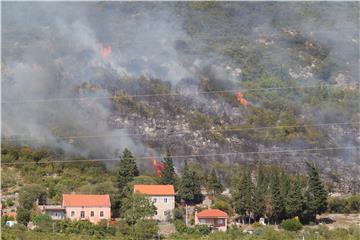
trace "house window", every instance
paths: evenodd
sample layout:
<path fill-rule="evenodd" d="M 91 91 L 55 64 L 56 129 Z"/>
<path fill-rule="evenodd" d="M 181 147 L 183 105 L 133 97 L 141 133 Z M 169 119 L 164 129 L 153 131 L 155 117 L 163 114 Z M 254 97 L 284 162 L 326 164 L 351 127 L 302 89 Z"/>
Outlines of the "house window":
<path fill-rule="evenodd" d="M 82 211 L 80 213 L 80 218 L 85 218 L 85 213 L 86 212 Z"/>
<path fill-rule="evenodd" d="M 157 202 L 157 198 L 153 198 L 153 202 L 156 203 Z"/>
<path fill-rule="evenodd" d="M 94 217 L 94 211 L 91 211 L 91 217 Z"/>
<path fill-rule="evenodd" d="M 71 217 L 74 217 L 75 216 L 75 212 L 73 211 L 71 211 Z"/>
<path fill-rule="evenodd" d="M 218 218 L 217 223 L 223 225 L 224 223 L 224 219 L 219 219 Z"/>
<path fill-rule="evenodd" d="M 100 211 L 100 217 L 103 217 L 104 215 L 103 211 Z"/>
<path fill-rule="evenodd" d="M 199 219 L 201 224 L 206 224 L 206 219 Z"/>
<path fill-rule="evenodd" d="M 164 198 L 164 203 L 167 203 L 167 198 Z"/>

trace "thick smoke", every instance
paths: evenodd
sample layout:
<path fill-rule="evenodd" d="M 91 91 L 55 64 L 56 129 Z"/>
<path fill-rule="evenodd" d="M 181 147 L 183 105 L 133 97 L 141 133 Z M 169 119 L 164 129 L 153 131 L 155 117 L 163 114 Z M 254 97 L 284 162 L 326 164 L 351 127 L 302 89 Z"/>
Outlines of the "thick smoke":
<path fill-rule="evenodd" d="M 124 147 L 128 147 L 140 154 L 155 154 L 152 150 L 142 145 L 138 138 L 123 135 L 132 133 L 128 130 L 112 130 L 107 124 L 112 108 L 110 99 L 94 99 L 98 97 L 111 97 L 115 90 L 123 90 L 121 83 L 142 77 L 169 82 L 171 87 L 184 93 L 199 91 L 199 82 L 205 79 L 211 81 L 216 90 L 238 88 L 244 76 L 244 65 L 263 64 L 267 72 L 274 73 L 274 69 L 283 68 L 289 78 L 305 84 L 317 82 L 337 82 L 341 76 L 346 76 L 345 82 L 358 82 L 359 46 L 358 4 L 312 3 L 214 3 L 216 10 L 193 7 L 190 3 L 120 3 L 4 3 L 3 4 L 2 35 L 3 54 L 2 65 L 2 109 L 2 125 L 8 136 L 37 139 L 30 144 L 60 146 L 70 152 L 94 156 L 113 156 Z M 232 107 L 223 99 L 206 96 L 189 96 L 189 109 L 232 117 L 233 122 L 241 121 L 241 109 Z M 319 76 L 315 74 L 318 62 L 314 61 L 305 64 L 302 55 L 312 51 L 314 45 L 325 58 L 330 70 Z M 226 54 L 239 49 L 224 49 L 223 42 L 236 42 L 238 47 L 242 41 L 246 43 L 239 61 L 234 60 Z M 323 122 L 328 109 L 321 109 L 324 113 L 308 114 L 316 122 Z M 99 135 L 95 138 L 56 139 L 60 136 L 76 136 L 80 135 Z M 143 86 L 134 84 L 129 94 L 144 93 Z M 25 102 L 29 100 L 56 98 L 60 100 L 47 102 Z M 259 52 L 259 59 L 253 59 L 245 52 L 250 45 L 249 53 Z M 101 48 L 111 49 L 107 57 L 101 57 Z M 204 154 L 219 149 L 210 149 L 204 144 Z M 68 98 L 89 97 L 85 100 L 68 100 Z M 121 137 L 99 137 L 105 135 L 122 135 Z M 5 103 L 11 101 L 24 101 L 24 103 Z M 223 147 L 223 152 L 233 150 Z M 256 72 L 262 73 L 260 67 Z M 301 144 L 293 143 L 300 148 Z"/>
<path fill-rule="evenodd" d="M 126 146 L 139 154 L 151 151 L 127 135 L 127 130 L 111 130 L 107 124 L 111 107 L 110 94 L 99 85 L 111 72 L 111 78 L 136 77 L 141 75 L 176 82 L 183 78 L 190 76 L 188 71 L 178 63 L 174 45 L 175 40 L 186 36 L 174 21 L 169 21 L 172 13 L 167 9 L 160 9 L 161 18 L 148 12 L 120 3 L 114 8 L 109 6 L 95 3 L 3 3 L 3 82 L 2 91 L 3 106 L 2 125 L 7 137 L 33 139 L 30 143 L 36 145 L 60 146 L 69 152 L 99 157 L 113 156 Z M 104 59 L 100 55 L 101 48 L 111 46 L 112 52 Z M 70 138 L 67 136 L 80 136 L 98 136 L 94 138 Z M 107 135 L 121 135 L 117 137 L 104 137 Z M 82 98 L 86 100 L 71 100 L 71 98 Z M 104 97 L 101 101 L 95 97 Z"/>

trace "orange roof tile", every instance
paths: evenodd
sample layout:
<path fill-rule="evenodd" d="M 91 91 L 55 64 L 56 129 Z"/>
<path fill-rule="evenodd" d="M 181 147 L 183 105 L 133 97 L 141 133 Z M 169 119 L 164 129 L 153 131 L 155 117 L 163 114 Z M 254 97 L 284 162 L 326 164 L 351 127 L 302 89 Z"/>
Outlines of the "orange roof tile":
<path fill-rule="evenodd" d="M 16 212 L 7 212 L 3 214 L 5 215 L 4 216 L 12 217 L 16 218 L 17 214 Z"/>
<path fill-rule="evenodd" d="M 100 195 L 80 194 L 63 194 L 63 206 L 65 207 L 69 207 L 90 206 L 95 207 L 99 206 L 103 207 L 109 207 L 111 206 L 110 199 L 109 195 Z"/>
<path fill-rule="evenodd" d="M 174 186 L 172 185 L 134 185 L 134 191 L 137 192 L 148 195 L 175 195 Z"/>
<path fill-rule="evenodd" d="M 222 211 L 218 209 L 207 209 L 202 211 L 198 213 L 197 212 L 197 217 L 200 218 L 208 218 L 212 217 L 223 218 L 228 218 L 228 214 L 227 213 Z"/>

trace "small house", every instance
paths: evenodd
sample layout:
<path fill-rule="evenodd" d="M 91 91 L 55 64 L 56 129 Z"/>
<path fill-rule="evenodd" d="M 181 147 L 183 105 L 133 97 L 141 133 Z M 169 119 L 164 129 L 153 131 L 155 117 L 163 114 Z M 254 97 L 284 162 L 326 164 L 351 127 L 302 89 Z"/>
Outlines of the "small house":
<path fill-rule="evenodd" d="M 207 209 L 200 212 L 195 212 L 195 225 L 197 225 L 204 224 L 209 226 L 214 230 L 222 231 L 226 231 L 227 230 L 228 220 L 228 214 L 218 209 Z"/>
<path fill-rule="evenodd" d="M 156 215 L 152 218 L 155 220 L 161 221 L 165 221 L 170 220 L 173 216 L 173 211 L 175 207 L 175 193 L 174 186 L 172 185 L 134 185 L 134 192 L 137 192 L 143 194 L 147 196 L 151 199 L 155 206 L 157 210 Z"/>

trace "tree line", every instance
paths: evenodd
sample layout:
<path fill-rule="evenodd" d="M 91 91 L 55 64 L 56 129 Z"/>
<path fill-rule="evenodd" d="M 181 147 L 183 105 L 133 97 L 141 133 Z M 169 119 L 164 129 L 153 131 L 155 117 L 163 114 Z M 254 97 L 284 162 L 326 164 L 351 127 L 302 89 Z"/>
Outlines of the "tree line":
<path fill-rule="evenodd" d="M 316 215 L 323 213 L 327 210 L 327 200 L 328 194 L 320 178 L 319 173 L 315 165 L 307 162 L 307 177 L 290 175 L 278 167 L 259 164 L 255 170 L 245 169 L 232 177 L 230 204 L 243 222 L 257 221 L 262 217 L 267 218 L 269 222 L 276 224 L 280 223 L 283 219 L 287 219 L 297 217 L 304 223 L 316 222 Z M 177 201 L 180 203 L 192 204 L 201 202 L 202 198 L 201 192 L 201 188 L 204 183 L 198 173 L 189 167 L 188 162 L 185 160 L 180 171 L 180 176 L 176 172 L 170 151 L 168 150 L 162 162 L 164 166 L 158 179 L 158 183 L 163 184 L 170 184 L 174 185 L 177 193 Z M 139 171 L 137 168 L 135 158 L 129 150 L 125 149 L 120 159 L 117 183 L 120 199 L 126 196 L 126 191 L 132 191 L 128 184 L 133 181 L 135 177 L 139 175 Z M 224 189 L 221 178 L 213 168 L 205 181 L 207 192 L 215 197 L 220 196 Z"/>

